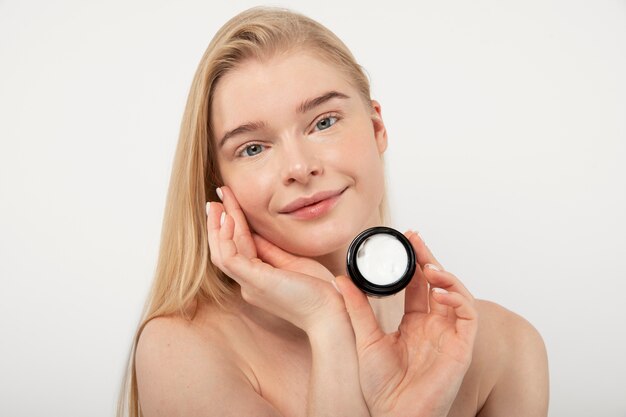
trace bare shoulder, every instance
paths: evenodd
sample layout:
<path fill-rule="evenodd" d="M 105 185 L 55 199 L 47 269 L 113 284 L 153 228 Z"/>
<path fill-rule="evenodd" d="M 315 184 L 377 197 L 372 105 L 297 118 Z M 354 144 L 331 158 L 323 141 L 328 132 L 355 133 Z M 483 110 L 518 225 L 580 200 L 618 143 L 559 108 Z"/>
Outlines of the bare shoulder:
<path fill-rule="evenodd" d="M 475 305 L 479 314 L 480 330 L 483 336 L 491 342 L 497 341 L 508 350 L 543 345 L 543 341 L 539 333 L 534 326 L 523 317 L 496 303 L 490 301 L 477 299 Z"/>
<path fill-rule="evenodd" d="M 543 339 L 535 327 L 523 317 L 493 302 L 482 300 L 476 300 L 476 305 L 479 315 L 479 324 L 474 357 L 477 366 L 484 371 L 483 377 L 487 384 L 488 393 L 479 415 L 483 417 L 502 415 L 525 416 L 547 416 L 549 388 L 547 354 Z"/>
<path fill-rule="evenodd" d="M 248 415 L 275 416 L 279 415 L 256 391 L 220 331 L 180 317 L 159 317 L 147 322 L 138 341 L 135 359 L 135 365 L 141 409 L 145 417 L 170 416 L 213 416 Z"/>

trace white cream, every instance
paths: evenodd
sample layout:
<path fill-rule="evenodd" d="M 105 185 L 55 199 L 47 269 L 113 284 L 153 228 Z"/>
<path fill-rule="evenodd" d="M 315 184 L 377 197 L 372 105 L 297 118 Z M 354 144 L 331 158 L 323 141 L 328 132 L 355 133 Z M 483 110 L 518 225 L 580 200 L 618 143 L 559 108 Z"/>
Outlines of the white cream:
<path fill-rule="evenodd" d="M 393 236 L 385 233 L 380 233 L 368 237 L 359 247 L 356 258 L 356 264 L 358 269 L 365 279 L 377 285 L 389 285 L 398 281 L 403 275 L 407 268 L 408 262 L 408 258 L 407 251 L 399 240 Z"/>

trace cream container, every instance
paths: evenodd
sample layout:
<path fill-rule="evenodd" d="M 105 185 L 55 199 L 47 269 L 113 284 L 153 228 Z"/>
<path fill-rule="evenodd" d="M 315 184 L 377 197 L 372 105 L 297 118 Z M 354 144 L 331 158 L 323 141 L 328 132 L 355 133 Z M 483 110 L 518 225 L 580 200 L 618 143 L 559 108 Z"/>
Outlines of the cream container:
<path fill-rule="evenodd" d="M 416 266 L 416 257 L 412 246 L 408 239 L 400 232 L 392 228 L 380 226 L 367 229 L 354 238 L 347 251 L 347 270 L 355 285 L 368 295 L 379 297 L 392 295 L 402 290 L 407 286 L 414 274 Z"/>

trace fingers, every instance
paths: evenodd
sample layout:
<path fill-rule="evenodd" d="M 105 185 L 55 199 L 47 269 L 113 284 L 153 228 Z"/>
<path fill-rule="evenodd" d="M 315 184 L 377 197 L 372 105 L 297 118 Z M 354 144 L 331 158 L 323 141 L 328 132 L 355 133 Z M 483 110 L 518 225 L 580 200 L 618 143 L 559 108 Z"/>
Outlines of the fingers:
<path fill-rule="evenodd" d="M 441 264 L 437 261 L 419 234 L 420 233 L 414 233 L 411 242 L 416 254 L 418 264 L 423 268 L 427 264 L 432 264 L 436 265 L 439 269 L 443 270 L 444 269 Z"/>
<path fill-rule="evenodd" d="M 421 268 L 418 265 L 413 276 L 405 291 L 405 314 L 415 312 L 428 313 L 429 309 L 428 282 L 425 277 Z M 409 231 L 404 234 L 409 240 L 414 248 L 418 243 L 419 238 L 417 236 L 414 232 Z"/>
<path fill-rule="evenodd" d="M 429 299 L 429 303 L 430 313 L 439 315 L 443 317 L 448 317 L 449 311 L 448 306 L 440 303 L 439 302 L 435 294 L 438 294 L 441 290 L 441 292 L 446 291 L 440 288 L 433 287 L 430 292 Z"/>
<path fill-rule="evenodd" d="M 458 293 L 442 292 L 433 291 L 433 296 L 439 305 L 444 306 L 451 309 L 456 317 L 456 332 L 458 333 L 468 340 L 472 340 L 476 333 L 477 329 L 477 324 L 478 314 L 473 304 L 473 300 L 467 298 Z"/>
<path fill-rule="evenodd" d="M 257 256 L 262 260 L 278 268 L 280 268 L 295 259 L 295 256 L 283 250 L 261 236 L 255 233 L 252 236 L 257 252 Z"/>
<path fill-rule="evenodd" d="M 264 285 L 269 283 L 271 280 L 254 280 L 253 278 L 261 275 L 265 276 L 272 273 L 273 269 L 270 265 L 265 264 L 261 262 L 256 262 L 239 252 L 238 247 L 234 241 L 235 222 L 232 216 L 222 210 L 219 221 L 212 217 L 212 226 L 218 228 L 212 230 L 210 238 L 213 245 L 211 249 L 212 253 L 212 259 L 216 265 L 230 277 L 237 281 L 244 288 L 253 288 L 256 290 L 264 290 Z M 211 216 L 217 217 L 217 214 L 211 213 Z M 223 223 L 220 221 L 223 217 Z"/>
<path fill-rule="evenodd" d="M 256 248 L 254 244 L 246 217 L 231 189 L 227 186 L 222 186 L 220 189 L 222 197 L 221 198 L 226 212 L 233 217 L 235 226 L 233 239 L 240 253 L 249 258 L 253 258 L 257 257 Z"/>
<path fill-rule="evenodd" d="M 212 263 L 221 269 L 221 262 L 219 254 L 219 242 L 220 220 L 222 213 L 224 213 L 223 207 L 220 203 L 214 202 L 209 202 L 207 205 L 207 229 L 208 241 L 211 258 Z"/>
<path fill-rule="evenodd" d="M 474 309 L 474 298 L 461 282 L 452 274 L 446 271 L 441 271 L 435 266 L 431 264 L 427 264 L 423 271 L 432 288 L 430 302 L 431 312 L 446 317 L 451 317 L 457 319 L 456 323 L 457 331 L 468 332 L 467 324 L 460 323 L 459 320 L 470 320 L 475 318 L 476 312 Z"/>
<path fill-rule="evenodd" d="M 241 283 L 239 278 L 229 270 L 226 264 L 232 258 L 238 255 L 245 259 L 250 259 L 241 255 L 233 239 L 234 235 L 235 223 L 233 217 L 227 214 L 222 205 L 216 202 L 210 202 L 207 206 L 207 230 L 209 247 L 211 258 L 211 262 L 230 277 Z"/>
<path fill-rule="evenodd" d="M 427 280 L 433 288 L 434 287 L 442 288 L 450 292 L 456 292 L 470 299 L 474 299 L 472 295 L 456 276 L 449 272 L 445 271 L 436 265 L 430 264 L 426 264 L 423 272 Z"/>
<path fill-rule="evenodd" d="M 219 236 L 222 214 L 226 213 L 231 217 L 233 229 L 232 236 L 229 240 L 233 241 L 235 253 L 239 253 L 249 259 L 253 259 L 257 257 L 256 247 L 252 238 L 246 218 L 235 197 L 229 187 L 224 186 L 219 189 L 218 195 L 224 203 L 214 202 L 207 203 L 207 226 L 208 240 L 211 256 L 211 262 L 224 271 L 222 257 L 219 255 L 221 250 Z M 234 250 L 231 246 L 230 251 Z"/>
<path fill-rule="evenodd" d="M 235 226 L 234 219 L 228 214 L 223 214 L 223 223 L 219 231 L 219 245 L 220 259 L 222 260 L 222 264 L 230 258 L 238 254 L 238 250 L 236 245 L 233 239 Z"/>
<path fill-rule="evenodd" d="M 359 348 L 365 348 L 386 335 L 380 328 L 377 320 L 370 304 L 365 294 L 358 289 L 349 277 L 341 275 L 335 278 L 335 282 L 338 289 L 342 294 L 347 311 L 350 317 L 355 334 L 356 343 Z"/>
<path fill-rule="evenodd" d="M 419 234 L 408 231 L 406 234 L 410 242 L 416 253 L 417 260 L 421 268 L 416 268 L 416 272 L 411 282 L 407 288 L 407 292 L 405 304 L 405 312 L 415 311 L 422 312 L 426 312 L 425 305 L 428 304 L 430 312 L 446 317 L 452 312 L 448 305 L 442 304 L 439 297 L 431 290 L 429 295 L 428 288 L 438 288 L 451 293 L 457 293 L 469 300 L 473 305 L 473 297 L 464 285 L 452 274 L 444 270 L 440 263 L 438 262 Z"/>

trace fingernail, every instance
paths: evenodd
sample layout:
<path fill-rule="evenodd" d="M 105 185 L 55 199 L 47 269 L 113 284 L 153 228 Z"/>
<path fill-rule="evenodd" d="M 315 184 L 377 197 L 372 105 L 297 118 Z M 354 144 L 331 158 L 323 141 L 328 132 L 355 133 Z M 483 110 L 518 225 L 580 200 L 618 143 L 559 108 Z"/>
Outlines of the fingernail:
<path fill-rule="evenodd" d="M 435 293 L 444 294 L 448 293 L 448 291 L 442 288 L 435 287 L 431 289 Z"/>
<path fill-rule="evenodd" d="M 221 190 L 221 188 L 216 188 L 216 193 L 220 199 L 222 202 L 223 200 L 223 194 Z"/>
<path fill-rule="evenodd" d="M 220 225 L 223 225 L 225 220 L 226 213 L 224 212 L 222 212 L 220 219 Z"/>
<path fill-rule="evenodd" d="M 331 283 L 337 291 L 338 292 L 341 294 L 341 292 L 338 287 L 335 280 L 333 279 L 331 282 Z"/>
<path fill-rule="evenodd" d="M 208 217 L 210 210 L 210 202 L 207 202 L 206 205 L 206 213 Z"/>
<path fill-rule="evenodd" d="M 427 268 L 437 271 L 441 271 L 436 265 L 428 263 L 428 264 L 425 265 L 425 268 Z"/>

